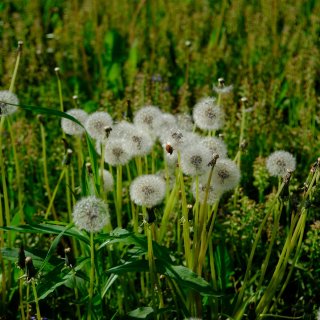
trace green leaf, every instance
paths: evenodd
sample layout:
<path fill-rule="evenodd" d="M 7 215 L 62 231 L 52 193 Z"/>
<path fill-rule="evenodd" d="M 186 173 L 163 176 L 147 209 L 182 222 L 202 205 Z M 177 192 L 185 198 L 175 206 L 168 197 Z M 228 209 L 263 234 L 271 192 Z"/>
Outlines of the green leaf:
<path fill-rule="evenodd" d="M 7 231 L 15 231 L 23 233 L 30 233 L 51 234 L 59 234 L 65 229 L 65 225 L 61 225 L 41 224 L 27 224 L 29 225 L 12 226 L 0 227 L 0 229 Z M 78 229 L 74 228 L 70 228 L 69 230 L 65 231 L 65 235 L 68 236 L 75 238 L 86 243 L 86 244 L 90 244 L 89 238 L 80 232 Z"/>
<path fill-rule="evenodd" d="M 111 274 L 109 278 L 107 280 L 102 290 L 101 298 L 103 298 L 110 288 L 115 281 L 116 281 L 118 277 L 119 276 L 115 274 Z"/>
<path fill-rule="evenodd" d="M 130 317 L 134 319 L 149 319 L 152 315 L 154 311 L 152 307 L 140 307 L 134 310 L 129 312 L 128 315 Z"/>
<path fill-rule="evenodd" d="M 137 260 L 135 261 L 127 262 L 121 265 L 111 268 L 107 270 L 107 273 L 121 274 L 129 272 L 145 272 L 149 271 L 148 261 L 144 260 Z"/>
<path fill-rule="evenodd" d="M 73 224 L 72 223 L 68 225 L 67 225 L 65 229 L 58 235 L 52 243 L 50 247 L 46 257 L 39 271 L 40 272 L 45 266 L 48 262 L 52 255 L 55 251 L 57 246 L 59 243 L 62 236 L 71 228 Z"/>

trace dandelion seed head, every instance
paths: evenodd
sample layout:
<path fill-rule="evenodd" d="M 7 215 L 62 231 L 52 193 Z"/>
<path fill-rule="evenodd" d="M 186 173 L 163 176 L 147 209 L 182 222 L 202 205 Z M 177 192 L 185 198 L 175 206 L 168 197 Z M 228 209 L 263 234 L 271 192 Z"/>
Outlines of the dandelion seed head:
<path fill-rule="evenodd" d="M 75 224 L 81 231 L 83 229 L 89 232 L 97 232 L 101 231 L 106 224 L 110 223 L 109 209 L 107 204 L 102 200 L 94 196 L 89 196 L 84 198 L 83 198 L 77 202 L 73 209 L 72 217 Z"/>
<path fill-rule="evenodd" d="M 201 175 L 208 171 L 208 164 L 212 157 L 209 150 L 205 147 L 201 145 L 197 144 L 191 144 L 185 148 L 181 152 L 181 169 L 185 174 L 193 176 L 197 175 Z"/>
<path fill-rule="evenodd" d="M 203 145 L 209 149 L 212 155 L 214 154 L 218 154 L 219 156 L 219 158 L 227 158 L 227 148 L 225 143 L 220 139 L 216 137 L 206 137 L 201 140 L 201 144 Z"/>
<path fill-rule="evenodd" d="M 16 106 L 14 106 L 19 104 L 19 100 L 17 96 L 13 93 L 12 92 L 7 90 L 2 90 L 4 91 L 0 91 L 0 117 L 9 115 L 17 111 L 18 107 Z M 15 104 L 14 105 L 10 105 L 13 104 Z"/>
<path fill-rule="evenodd" d="M 151 133 L 156 136 L 157 134 L 155 131 L 160 122 L 162 117 L 162 113 L 158 107 L 154 106 L 146 106 L 137 111 L 134 117 L 134 124 L 143 129 L 147 130 Z"/>
<path fill-rule="evenodd" d="M 156 175 L 143 175 L 134 179 L 130 187 L 130 196 L 133 202 L 138 205 L 143 206 L 149 207 L 153 207 L 157 205 L 163 201 L 165 194 L 166 188 L 166 184 L 163 178 Z"/>
<path fill-rule="evenodd" d="M 214 91 L 218 94 L 227 94 L 231 93 L 233 89 L 233 85 L 228 85 L 230 86 L 213 86 L 213 91 Z"/>
<path fill-rule="evenodd" d="M 142 128 L 135 125 L 126 121 L 122 121 L 115 125 L 111 134 L 109 138 L 121 138 L 127 141 L 127 152 L 133 156 L 143 156 L 149 154 L 153 146 L 154 142 L 147 130 L 143 130 Z"/>
<path fill-rule="evenodd" d="M 84 133 L 85 129 L 75 122 L 71 120 L 62 117 L 61 124 L 62 129 L 66 134 L 71 135 L 80 136 Z M 72 109 L 66 112 L 66 113 L 71 116 L 78 120 L 84 126 L 88 116 L 88 115 L 84 110 L 78 109 Z"/>
<path fill-rule="evenodd" d="M 215 98 L 209 98 L 211 97 L 203 99 L 195 105 L 193 111 L 193 118 L 197 127 L 203 130 L 218 130 L 223 126 L 224 122 L 224 114 L 221 108 L 215 104 Z"/>
<path fill-rule="evenodd" d="M 86 119 L 85 127 L 91 137 L 98 140 L 104 140 L 106 136 L 106 132 L 105 128 L 107 127 L 111 127 L 113 123 L 113 121 L 109 113 L 100 111 L 99 112 L 95 112 L 88 116 L 87 121 Z"/>
<path fill-rule="evenodd" d="M 177 123 L 178 127 L 183 130 L 190 132 L 193 130 L 193 121 L 191 115 L 190 115 L 186 113 L 181 113 L 176 115 Z"/>
<path fill-rule="evenodd" d="M 185 132 L 182 130 L 176 127 L 174 127 L 162 132 L 160 136 L 160 142 L 164 145 L 168 143 L 172 146 L 173 149 L 178 149 L 182 147 L 185 141 Z"/>
<path fill-rule="evenodd" d="M 270 155 L 267 159 L 266 162 L 266 166 L 269 173 L 272 176 L 284 177 L 287 173 L 289 171 L 294 171 L 296 167 L 296 161 L 292 154 L 288 152 L 281 150 L 280 151 L 276 151 L 271 154 Z"/>
<path fill-rule="evenodd" d="M 216 188 L 222 191 L 223 192 L 234 189 L 236 187 L 240 180 L 241 175 L 240 172 L 239 168 L 237 166 L 232 160 L 228 159 L 222 159 L 218 158 L 218 159 L 213 170 L 212 182 L 215 184 Z"/>
<path fill-rule="evenodd" d="M 199 179 L 198 186 L 198 193 L 197 190 L 197 182 L 195 181 L 193 182 L 192 187 L 192 193 L 195 199 L 198 197 L 199 202 L 202 204 L 204 203 L 207 187 L 208 175 L 204 175 L 203 177 Z M 211 182 L 209 186 L 207 200 L 207 204 L 211 205 L 215 203 L 220 197 L 221 196 L 221 192 L 219 189 L 215 188 L 213 183 Z"/>
<path fill-rule="evenodd" d="M 125 165 L 126 164 L 130 161 L 131 157 L 131 155 L 128 151 L 128 144 L 126 140 L 119 138 L 109 138 L 107 141 L 105 148 L 105 162 L 113 166 L 121 165 Z"/>
<path fill-rule="evenodd" d="M 165 133 L 173 128 L 177 127 L 177 121 L 174 115 L 173 115 L 169 113 L 162 113 L 160 118 L 158 122 L 157 120 L 155 123 L 155 128 L 157 135 L 157 136 L 161 136 Z"/>

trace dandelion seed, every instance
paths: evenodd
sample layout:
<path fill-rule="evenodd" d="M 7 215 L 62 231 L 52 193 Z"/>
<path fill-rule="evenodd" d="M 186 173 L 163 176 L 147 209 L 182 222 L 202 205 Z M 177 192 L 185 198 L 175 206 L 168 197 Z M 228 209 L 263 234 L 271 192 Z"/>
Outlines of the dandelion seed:
<path fill-rule="evenodd" d="M 114 180 L 112 174 L 108 171 L 107 170 L 103 170 L 103 184 L 104 190 L 105 192 L 109 192 L 113 191 L 114 184 Z"/>
<path fill-rule="evenodd" d="M 162 132 L 160 136 L 160 140 L 162 144 L 162 145 L 166 145 L 168 142 L 172 147 L 174 149 L 179 149 L 183 145 L 185 141 L 184 132 L 176 127 L 172 128 Z"/>
<path fill-rule="evenodd" d="M 210 151 L 205 147 L 201 145 L 197 144 L 190 144 L 190 147 L 184 148 L 181 152 L 181 169 L 185 174 L 193 176 L 197 175 L 201 175 L 205 173 L 205 172 L 209 170 L 208 165 L 212 157 Z"/>
<path fill-rule="evenodd" d="M 270 175 L 273 176 L 284 177 L 287 173 L 289 171 L 293 172 L 295 169 L 296 165 L 296 161 L 292 154 L 288 152 L 281 150 L 280 151 L 276 151 L 274 152 L 267 158 L 266 163 L 267 170 L 268 170 Z"/>
<path fill-rule="evenodd" d="M 217 86 L 213 86 L 213 90 L 218 94 L 226 94 L 230 93 L 233 89 L 233 85 L 225 86 L 225 82 L 223 78 L 219 78 L 218 81 L 219 84 L 217 88 Z"/>
<path fill-rule="evenodd" d="M 83 198 L 77 202 L 73 209 L 73 213 L 72 214 L 75 225 L 81 230 L 83 229 L 89 232 L 98 232 L 102 230 L 104 226 L 110 223 L 109 209 L 107 204 L 102 200 L 94 196 L 90 196 Z"/>
<path fill-rule="evenodd" d="M 0 91 L 0 117 L 9 115 L 17 111 L 18 108 L 19 107 L 15 106 L 19 104 L 19 100 L 15 94 L 10 91 L 6 90 L 2 90 L 4 91 Z"/>
<path fill-rule="evenodd" d="M 169 113 L 162 113 L 160 118 L 158 122 L 157 120 L 155 123 L 155 130 L 158 136 L 160 136 L 167 132 L 173 128 L 177 127 L 177 121 L 175 116 Z"/>
<path fill-rule="evenodd" d="M 191 131 L 193 130 L 193 123 L 192 118 L 189 114 L 183 113 L 185 114 L 178 114 L 176 115 L 177 123 L 178 127 L 183 130 L 192 132 Z"/>
<path fill-rule="evenodd" d="M 61 125 L 62 129 L 66 134 L 71 135 L 80 136 L 85 132 L 84 128 L 80 126 L 80 125 L 73 121 L 65 118 L 64 117 L 61 121 Z M 78 109 L 72 109 L 67 112 L 66 113 L 71 116 L 78 120 L 82 125 L 84 125 L 87 119 L 88 115 L 84 110 Z"/>
<path fill-rule="evenodd" d="M 138 205 L 143 206 L 149 207 L 153 207 L 157 205 L 163 201 L 165 194 L 166 188 L 166 184 L 164 180 L 160 177 L 156 175 L 143 175 L 138 177 L 131 183 L 130 190 L 130 196 L 133 202 Z"/>
<path fill-rule="evenodd" d="M 195 105 L 193 111 L 193 116 L 195 123 L 200 129 L 205 130 L 218 130 L 223 126 L 224 122 L 224 114 L 221 108 L 215 104 L 215 98 L 209 98 L 202 99 L 202 100 Z"/>
<path fill-rule="evenodd" d="M 88 116 L 88 117 L 85 124 L 86 129 L 91 137 L 98 140 L 102 140 L 106 138 L 106 132 L 105 128 L 108 128 L 112 126 L 113 122 L 113 121 L 109 113 L 105 112 L 95 112 Z"/>
<path fill-rule="evenodd" d="M 227 148 L 225 143 L 220 139 L 216 137 L 206 137 L 201 140 L 201 144 L 203 145 L 209 149 L 212 155 L 214 154 L 218 154 L 219 156 L 219 158 L 227 158 Z"/>
<path fill-rule="evenodd" d="M 221 197 L 222 191 L 215 187 L 211 180 L 208 191 L 207 201 L 206 203 L 210 205 L 214 204 Z M 208 175 L 207 174 L 199 178 L 198 187 L 198 199 L 201 204 L 203 204 L 205 199 L 207 188 Z M 197 184 L 195 180 L 192 185 L 192 193 L 195 199 L 197 198 Z"/>
<path fill-rule="evenodd" d="M 137 112 L 134 117 L 134 124 L 141 128 L 149 131 L 152 135 L 157 136 L 157 132 L 155 132 L 156 129 L 160 121 L 161 121 L 162 113 L 158 107 L 154 106 L 146 106 L 137 111 Z"/>
<path fill-rule="evenodd" d="M 153 146 L 154 142 L 149 133 L 148 132 L 133 124 L 126 121 L 122 121 L 115 125 L 110 138 L 116 138 L 114 137 L 123 138 L 127 143 L 127 149 L 128 153 L 135 157 L 136 156 L 143 156 L 149 154 Z"/>
<path fill-rule="evenodd" d="M 240 180 L 241 175 L 240 172 L 239 168 L 237 166 L 232 160 L 228 159 L 220 159 L 220 157 L 217 161 L 213 170 L 212 182 L 213 182 L 217 189 L 223 192 L 234 189 L 236 187 Z"/>
<path fill-rule="evenodd" d="M 109 138 L 106 145 L 105 152 L 105 162 L 113 166 L 121 165 L 125 165 L 129 162 L 131 158 L 131 154 L 128 152 L 128 148 L 127 141 L 123 139 L 111 138 Z"/>

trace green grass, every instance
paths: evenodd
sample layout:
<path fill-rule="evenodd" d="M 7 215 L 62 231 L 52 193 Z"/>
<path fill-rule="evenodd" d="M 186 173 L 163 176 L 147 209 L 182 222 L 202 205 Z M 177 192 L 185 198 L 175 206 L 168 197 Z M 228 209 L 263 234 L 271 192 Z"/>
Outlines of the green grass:
<path fill-rule="evenodd" d="M 21 108 L 9 120 L 5 119 L 2 132 L 3 178 L 0 184 L 1 230 L 1 250 L 2 282 L 0 315 L 23 319 L 19 309 L 20 294 L 25 310 L 28 292 L 33 315 L 37 314 L 32 287 L 28 288 L 18 279 L 23 273 L 14 266 L 21 242 L 32 257 L 37 270 L 42 269 L 36 288 L 41 314 L 51 319 L 63 319 L 81 315 L 85 319 L 88 308 L 91 245 L 89 235 L 68 226 L 71 208 L 78 199 L 89 193 L 90 185 L 99 190 L 99 158 L 89 137 L 77 140 L 67 135 L 65 143 L 60 127 L 62 101 L 65 111 L 77 106 L 89 113 L 99 110 L 108 111 L 115 120 L 132 119 L 132 114 L 144 105 L 156 104 L 164 111 L 173 113 L 186 112 L 191 114 L 194 104 L 203 97 L 216 95 L 211 88 L 220 76 L 235 87 L 233 92 L 222 99 L 227 121 L 222 132 L 231 160 L 237 156 L 241 127 L 241 97 L 248 97 L 246 108 L 253 108 L 246 115 L 244 134 L 247 146 L 241 154 L 241 184 L 236 190 L 223 196 L 220 202 L 201 277 L 195 278 L 185 246 L 184 226 L 178 221 L 186 211 L 186 204 L 195 204 L 188 187 L 191 180 L 185 177 L 187 189 L 186 199 L 177 195 L 177 203 L 171 203 L 178 218 L 169 217 L 165 242 L 151 245 L 147 230 L 133 234 L 132 215 L 137 214 L 140 226 L 143 221 L 138 207 L 132 206 L 128 192 L 130 175 L 137 176 L 134 162 L 123 168 L 123 228 L 95 235 L 96 283 L 91 307 L 92 318 L 127 319 L 128 315 L 174 319 L 199 315 L 205 319 L 216 317 L 239 319 L 256 319 L 255 312 L 270 314 L 260 317 L 273 319 L 275 315 L 313 319 L 320 306 L 318 223 L 320 219 L 318 178 L 307 196 L 303 192 L 311 183 L 310 169 L 319 156 L 319 69 L 320 2 L 316 1 L 255 1 L 233 0 L 167 1 L 163 0 L 117 1 L 5 0 L 0 3 L 0 90 L 9 89 L 16 62 L 18 39 L 24 43 L 14 89 L 20 100 Z M 297 158 L 297 168 L 292 177 L 289 188 L 275 201 L 278 182 L 267 174 L 263 160 L 272 152 L 281 149 L 291 152 Z M 77 264 L 73 271 L 64 267 L 64 249 L 68 246 L 76 248 Z M 257 246 L 249 275 L 245 276 L 253 243 L 261 225 L 261 238 Z M 65 174 L 58 187 L 48 221 L 44 221 L 51 197 L 63 170 Z M 155 150 L 153 160 L 157 169 L 163 168 L 162 152 L 159 146 Z M 114 198 L 110 193 L 107 197 L 112 214 L 113 230 L 117 225 Z M 262 268 L 270 243 L 272 252 L 264 279 L 260 279 Z M 70 166 L 65 166 L 62 161 L 68 146 L 74 151 Z M 48 182 L 45 177 L 42 133 L 45 139 Z M 276 303 L 270 302 L 266 310 L 260 303 L 281 294 Z M 59 67 L 62 92 L 61 102 L 55 67 Z M 81 158 L 92 164 L 94 176 L 90 176 Z M 299 226 L 296 237 L 291 244 L 285 243 L 290 234 Z M 163 204 L 156 212 L 158 224 L 167 204 Z M 278 265 L 283 249 L 287 247 L 283 265 Z M 153 281 L 162 289 L 153 294 L 151 286 Z M 279 226 L 275 242 L 273 232 L 278 220 Z M 149 266 L 152 254 L 155 258 L 155 266 Z M 279 284 L 273 279 L 274 269 L 276 273 Z M 42 129 L 38 118 L 41 113 Z M 305 221 L 299 220 L 306 213 Z M 6 196 L 4 185 L 9 189 Z"/>

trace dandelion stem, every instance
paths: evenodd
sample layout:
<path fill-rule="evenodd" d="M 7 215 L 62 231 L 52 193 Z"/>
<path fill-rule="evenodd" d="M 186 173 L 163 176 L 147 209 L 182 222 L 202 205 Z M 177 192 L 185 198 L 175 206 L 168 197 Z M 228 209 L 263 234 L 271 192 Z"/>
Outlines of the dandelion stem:
<path fill-rule="evenodd" d="M 90 275 L 89 295 L 89 302 L 88 315 L 88 319 L 91 320 L 92 306 L 92 302 L 94 287 L 94 275 L 95 271 L 94 254 L 94 235 L 92 230 L 90 233 Z"/>
<path fill-rule="evenodd" d="M 35 285 L 35 280 L 33 279 L 31 280 L 32 286 L 35 302 L 36 308 L 37 320 L 41 320 L 41 315 L 39 305 L 37 293 Z"/>
<path fill-rule="evenodd" d="M 119 165 L 117 167 L 117 177 L 116 196 L 116 207 L 117 219 L 117 223 L 119 228 L 122 228 L 122 167 L 123 166 Z"/>
<path fill-rule="evenodd" d="M 43 166 L 44 178 L 45 186 L 47 193 L 49 201 L 50 202 L 52 198 L 52 196 L 49 181 L 48 177 L 47 164 L 47 156 L 46 152 L 47 148 L 46 146 L 45 131 L 43 123 L 40 121 L 41 140 L 42 146 L 42 154 Z M 52 205 L 52 210 L 54 219 L 57 221 L 58 219 L 54 205 Z"/>
<path fill-rule="evenodd" d="M 61 182 L 65 174 L 67 169 L 65 168 L 63 168 L 56 186 L 54 190 L 48 206 L 47 210 L 45 214 L 45 219 L 47 219 L 52 207 L 58 190 Z"/>

